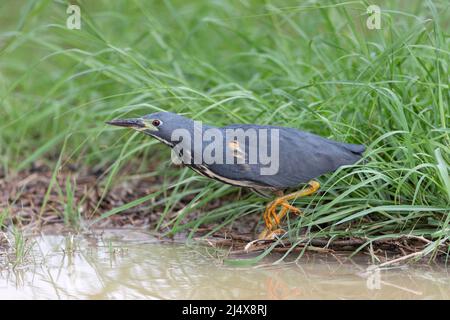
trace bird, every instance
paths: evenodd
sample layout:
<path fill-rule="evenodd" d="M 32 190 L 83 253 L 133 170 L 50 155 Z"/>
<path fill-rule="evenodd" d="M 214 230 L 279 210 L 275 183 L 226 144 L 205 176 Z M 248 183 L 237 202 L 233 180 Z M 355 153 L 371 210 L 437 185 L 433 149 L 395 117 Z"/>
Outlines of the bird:
<path fill-rule="evenodd" d="M 320 183 L 315 179 L 325 174 L 336 171 L 340 167 L 353 165 L 361 159 L 366 149 L 365 145 L 340 142 L 294 128 L 280 126 L 249 124 L 232 124 L 221 128 L 199 122 L 176 113 L 161 111 L 135 118 L 115 119 L 105 122 L 110 125 L 134 129 L 154 138 L 169 146 L 173 151 L 174 159 L 201 175 L 230 185 L 249 189 L 263 197 L 274 199 L 267 204 L 263 214 L 264 228 L 256 240 L 272 240 L 286 232 L 281 227 L 282 220 L 289 211 L 300 216 L 304 213 L 293 205 L 289 202 L 316 193 L 320 188 Z M 285 193 L 294 188 L 298 188 L 293 192 Z"/>

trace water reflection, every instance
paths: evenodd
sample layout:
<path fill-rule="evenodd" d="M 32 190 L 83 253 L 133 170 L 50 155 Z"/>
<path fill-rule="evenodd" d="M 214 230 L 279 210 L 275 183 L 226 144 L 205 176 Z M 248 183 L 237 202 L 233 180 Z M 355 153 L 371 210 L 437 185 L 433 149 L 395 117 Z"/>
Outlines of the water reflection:
<path fill-rule="evenodd" d="M 15 268 L 3 268 L 0 272 L 0 299 L 11 298 L 44 299 L 48 298 L 97 299 L 125 298 L 130 299 L 285 299 L 306 299 L 310 298 L 331 299 L 377 298 L 390 299 L 410 298 L 423 299 L 450 298 L 450 282 L 446 268 L 395 268 L 388 270 L 368 269 L 366 265 L 352 264 L 343 264 L 313 260 L 295 263 L 262 266 L 255 268 L 236 268 L 222 266 L 220 260 L 207 255 L 205 251 L 179 244 L 160 243 L 146 233 L 138 231 L 120 232 L 110 231 L 101 237 L 82 237 L 44 236 L 36 238 L 27 265 Z"/>

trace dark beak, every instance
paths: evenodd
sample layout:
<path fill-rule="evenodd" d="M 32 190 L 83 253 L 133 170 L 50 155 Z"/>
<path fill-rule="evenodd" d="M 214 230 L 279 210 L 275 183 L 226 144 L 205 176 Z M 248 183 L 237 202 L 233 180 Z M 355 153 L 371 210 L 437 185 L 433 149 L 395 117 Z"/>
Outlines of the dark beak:
<path fill-rule="evenodd" d="M 116 126 L 134 128 L 145 128 L 145 125 L 141 118 L 133 118 L 131 119 L 117 119 L 106 122 L 108 124 Z"/>

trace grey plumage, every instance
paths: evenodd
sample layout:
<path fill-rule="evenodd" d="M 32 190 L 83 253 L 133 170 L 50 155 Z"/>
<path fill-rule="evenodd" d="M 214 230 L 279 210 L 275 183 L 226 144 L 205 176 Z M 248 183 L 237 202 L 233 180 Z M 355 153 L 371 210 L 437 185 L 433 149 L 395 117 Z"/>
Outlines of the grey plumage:
<path fill-rule="evenodd" d="M 257 144 L 250 145 L 247 138 L 244 145 L 239 146 L 238 157 L 246 158 L 244 163 L 225 164 L 227 163 L 198 164 L 188 161 L 184 164 L 201 174 L 232 185 L 248 187 L 262 192 L 280 190 L 297 186 L 326 173 L 334 171 L 343 165 L 351 165 L 360 160 L 365 149 L 363 145 L 348 144 L 327 139 L 311 133 L 301 131 L 296 129 L 276 126 L 265 126 L 249 124 L 236 124 L 217 129 L 225 135 L 227 129 L 265 129 L 268 133 L 268 152 L 271 153 L 271 131 L 275 129 L 279 131 L 279 171 L 273 175 L 262 175 L 260 169 L 265 166 L 259 162 L 251 164 L 248 158 L 252 150 L 257 153 L 261 145 L 259 139 Z M 172 147 L 178 144 L 179 140 L 171 138 L 174 130 L 182 128 L 193 134 L 195 128 L 193 120 L 173 113 L 165 112 L 158 112 L 136 119 L 110 121 L 112 125 L 129 126 L 125 123 L 160 120 L 157 130 L 140 128 L 138 129 L 149 135 L 157 138 Z M 224 157 L 230 146 L 230 142 L 225 137 L 223 143 Z M 192 146 L 189 151 L 192 159 L 197 150 Z M 201 130 L 205 131 L 215 127 L 204 125 Z M 204 148 L 209 142 L 203 142 Z"/>
<path fill-rule="evenodd" d="M 275 189 L 284 189 L 297 186 L 302 183 L 306 183 L 312 179 L 335 170 L 344 165 L 351 165 L 358 161 L 361 157 L 366 147 L 361 145 L 357 145 L 342 143 L 331 140 L 309 133 L 290 128 L 271 126 L 247 125 L 234 125 L 223 128 L 235 128 L 237 127 L 245 129 L 251 128 L 272 130 L 273 129 L 278 129 L 280 134 L 279 139 L 279 148 L 280 160 L 278 174 L 262 176 L 258 173 L 260 165 L 249 165 L 251 170 L 241 165 L 229 165 L 213 164 L 210 169 L 222 176 L 226 176 L 232 179 L 240 179 L 253 181 L 260 187 L 267 187 Z"/>

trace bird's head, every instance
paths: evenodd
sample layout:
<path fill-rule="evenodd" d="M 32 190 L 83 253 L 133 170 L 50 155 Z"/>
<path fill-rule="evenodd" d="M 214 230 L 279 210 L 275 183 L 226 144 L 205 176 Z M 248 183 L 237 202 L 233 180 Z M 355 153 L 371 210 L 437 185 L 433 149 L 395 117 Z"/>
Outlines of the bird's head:
<path fill-rule="evenodd" d="M 193 120 L 171 112 L 157 112 L 137 118 L 121 119 L 117 119 L 106 122 L 111 125 L 130 128 L 139 131 L 156 138 L 161 141 L 171 146 L 175 145 L 171 138 L 173 132 L 177 129 L 185 129 L 191 131 L 193 127 Z"/>

